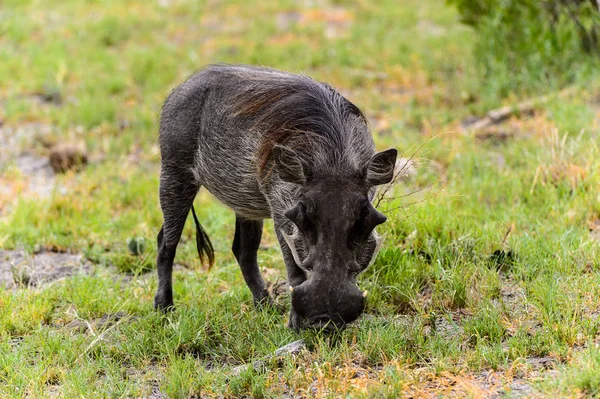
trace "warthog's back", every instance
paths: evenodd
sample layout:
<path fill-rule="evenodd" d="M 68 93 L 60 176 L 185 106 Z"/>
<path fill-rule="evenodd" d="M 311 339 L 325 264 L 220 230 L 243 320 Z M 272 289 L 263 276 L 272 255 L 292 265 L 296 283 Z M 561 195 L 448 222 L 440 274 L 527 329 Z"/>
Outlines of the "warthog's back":
<path fill-rule="evenodd" d="M 271 152 L 274 144 L 283 144 L 292 148 L 318 173 L 345 176 L 357 175 L 359 166 L 368 161 L 374 152 L 374 146 L 363 116 L 357 108 L 329 86 L 302 75 L 297 75 L 269 69 L 243 66 L 215 65 L 203 69 L 174 90 L 165 103 L 161 117 L 160 138 L 163 162 L 182 163 L 181 168 L 192 168 L 198 181 L 214 195 L 237 213 L 248 218 L 261 219 L 271 217 L 270 190 L 281 182 L 271 174 Z"/>

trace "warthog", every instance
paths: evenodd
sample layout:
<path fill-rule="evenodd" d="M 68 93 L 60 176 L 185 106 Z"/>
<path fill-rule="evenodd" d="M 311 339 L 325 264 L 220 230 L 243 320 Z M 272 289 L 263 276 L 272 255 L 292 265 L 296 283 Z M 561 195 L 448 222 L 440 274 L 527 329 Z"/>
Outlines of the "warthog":
<path fill-rule="evenodd" d="M 257 263 L 257 252 L 260 243 L 264 219 L 272 218 L 287 270 L 292 302 L 289 325 L 293 329 L 308 327 L 324 328 L 341 327 L 357 318 L 363 312 L 366 294 L 357 287 L 356 278 L 371 262 L 378 246 L 378 238 L 374 228 L 387 219 L 372 206 L 376 186 L 388 183 L 393 179 L 397 150 L 391 149 L 377 153 L 364 116 L 357 107 L 328 85 L 304 76 L 271 69 L 246 66 L 210 65 L 197 73 L 171 92 L 163 107 L 160 124 L 160 148 L 162 158 L 159 193 L 164 222 L 158 236 L 158 288 L 155 298 L 155 308 L 164 309 L 173 306 L 172 269 L 177 245 L 191 207 L 197 230 L 197 245 L 201 260 L 214 264 L 213 248 L 192 207 L 194 198 L 202 186 L 236 213 L 236 223 L 232 249 L 256 304 L 271 302 Z"/>

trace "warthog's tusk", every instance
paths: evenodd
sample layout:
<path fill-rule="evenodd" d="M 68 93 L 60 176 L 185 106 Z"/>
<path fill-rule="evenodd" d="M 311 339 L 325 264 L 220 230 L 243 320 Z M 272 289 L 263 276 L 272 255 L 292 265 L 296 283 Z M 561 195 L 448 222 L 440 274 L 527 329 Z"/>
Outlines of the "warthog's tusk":
<path fill-rule="evenodd" d="M 294 287 L 293 286 L 289 286 L 289 290 L 292 294 L 294 291 Z"/>
<path fill-rule="evenodd" d="M 367 290 L 362 293 L 363 298 L 366 298 L 368 294 L 368 291 Z"/>

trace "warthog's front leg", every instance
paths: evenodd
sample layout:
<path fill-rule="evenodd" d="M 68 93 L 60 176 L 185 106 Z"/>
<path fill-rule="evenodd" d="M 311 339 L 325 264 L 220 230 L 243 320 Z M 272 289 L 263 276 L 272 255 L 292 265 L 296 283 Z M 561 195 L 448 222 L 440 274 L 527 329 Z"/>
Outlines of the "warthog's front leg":
<path fill-rule="evenodd" d="M 281 249 L 283 258 L 286 266 L 289 286 L 293 288 L 305 282 L 307 278 L 305 271 L 300 268 L 296 263 L 294 256 L 290 248 L 282 234 L 282 224 L 275 220 L 275 230 Z M 288 327 L 295 330 L 302 328 L 302 319 L 291 306 Z"/>
<path fill-rule="evenodd" d="M 261 275 L 257 262 L 257 252 L 260 244 L 262 233 L 263 221 L 248 220 L 236 215 L 235 235 L 233 241 L 232 250 L 240 266 L 244 278 L 253 296 L 255 305 L 259 306 L 263 304 L 271 302 L 265 283 Z"/>

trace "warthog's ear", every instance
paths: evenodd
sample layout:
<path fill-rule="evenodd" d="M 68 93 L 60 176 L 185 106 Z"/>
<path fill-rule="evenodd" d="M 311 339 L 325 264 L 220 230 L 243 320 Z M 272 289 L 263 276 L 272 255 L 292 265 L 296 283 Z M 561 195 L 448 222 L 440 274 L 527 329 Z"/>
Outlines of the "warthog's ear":
<path fill-rule="evenodd" d="M 306 177 L 304 168 L 297 154 L 291 148 L 276 144 L 273 149 L 272 154 L 275 167 L 276 170 L 283 181 L 292 183 L 301 184 L 301 185 L 306 183 Z"/>
<path fill-rule="evenodd" d="M 367 166 L 365 178 L 370 185 L 375 186 L 390 183 L 394 177 L 394 172 L 397 153 L 397 149 L 389 149 L 378 153 L 373 156 Z"/>

